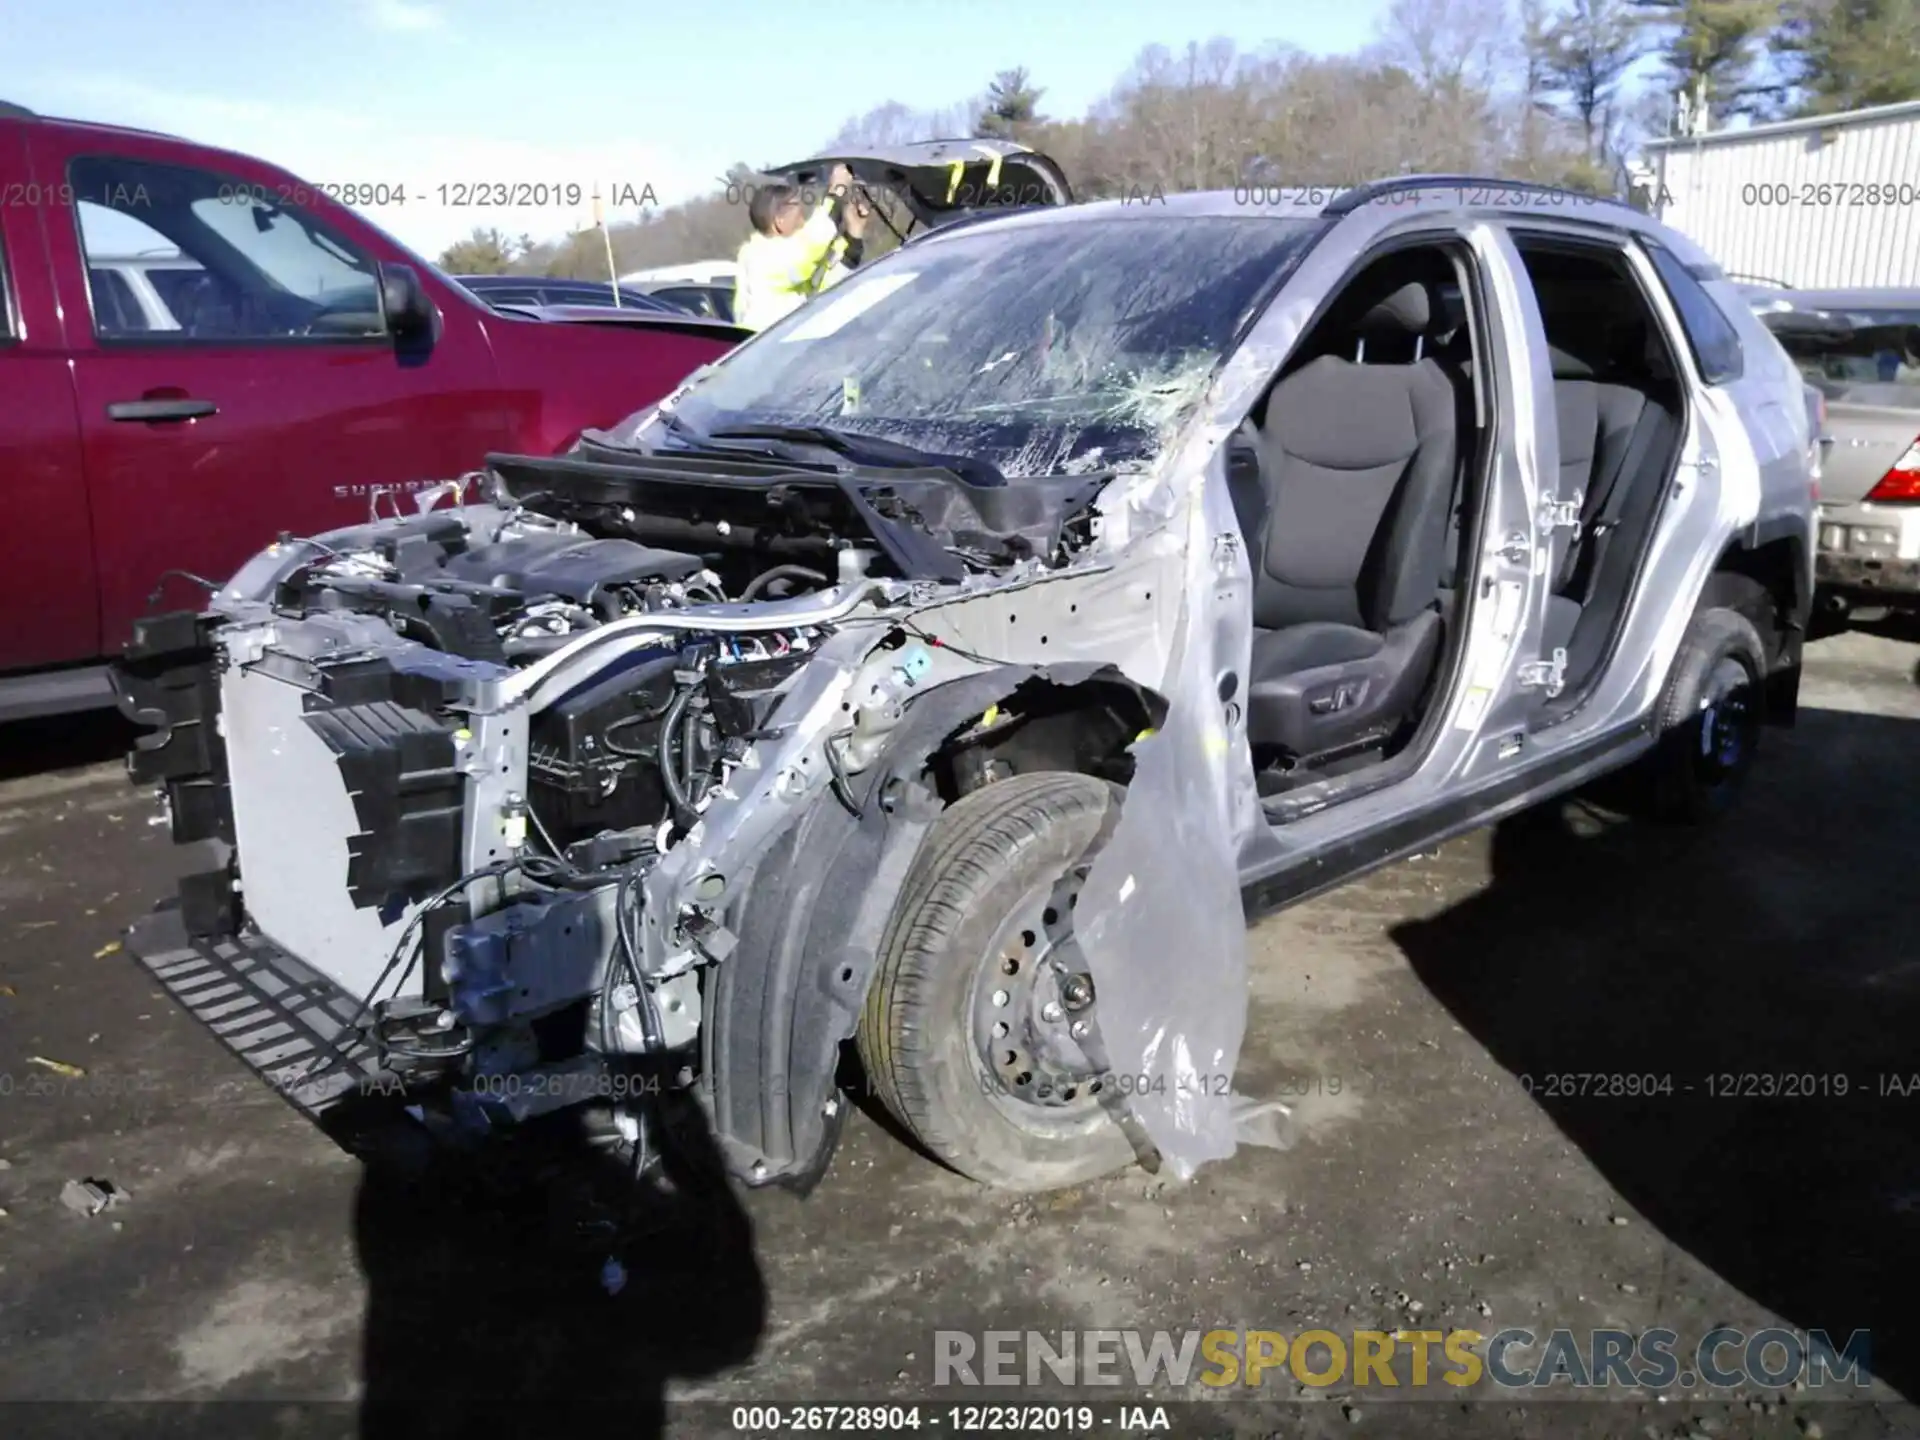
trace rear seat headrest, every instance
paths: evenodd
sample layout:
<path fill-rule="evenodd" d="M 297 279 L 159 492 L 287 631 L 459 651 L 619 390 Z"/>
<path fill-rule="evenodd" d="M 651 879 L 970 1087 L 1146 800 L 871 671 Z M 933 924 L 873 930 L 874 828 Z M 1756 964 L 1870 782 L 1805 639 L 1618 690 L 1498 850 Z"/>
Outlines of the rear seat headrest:
<path fill-rule="evenodd" d="M 1433 310 L 1426 285 L 1412 281 L 1376 304 L 1362 316 L 1359 328 L 1363 334 L 1377 334 L 1383 332 L 1405 336 L 1423 336 L 1432 328 Z"/>

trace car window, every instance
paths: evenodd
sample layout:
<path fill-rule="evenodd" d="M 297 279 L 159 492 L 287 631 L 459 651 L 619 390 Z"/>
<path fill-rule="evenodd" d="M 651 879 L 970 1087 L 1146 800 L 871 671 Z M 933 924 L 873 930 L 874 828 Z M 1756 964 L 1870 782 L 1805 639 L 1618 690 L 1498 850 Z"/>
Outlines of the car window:
<path fill-rule="evenodd" d="M 577 282 L 566 286 L 548 286 L 544 291 L 546 303 L 564 305 L 584 305 L 600 307 L 620 307 L 656 312 L 670 309 L 647 296 L 623 289 L 616 293 L 613 287 L 593 282 Z"/>
<path fill-rule="evenodd" d="M 621 288 L 619 292 L 621 306 L 640 309 L 652 312 L 666 314 L 674 313 L 677 307 L 652 295 Z"/>
<path fill-rule="evenodd" d="M 653 292 L 654 298 L 699 315 L 714 317 L 718 315 L 714 300 L 714 292 L 706 287 L 676 287 Z"/>
<path fill-rule="evenodd" d="M 946 453 L 984 458 L 1010 477 L 1147 468 L 1193 412 L 1219 369 L 1268 298 L 1325 229 L 1325 222 L 1232 217 L 1136 217 L 1053 226 L 985 226 L 899 250 L 861 269 L 765 331 L 683 395 L 673 412 L 696 431 L 747 423 L 830 424 Z"/>
<path fill-rule="evenodd" d="M 264 189 L 206 169 L 103 156 L 78 157 L 69 165 L 82 246 L 90 263 L 103 254 L 176 254 L 196 266 L 172 282 L 168 303 L 179 329 L 140 332 L 142 340 L 282 341 L 358 339 L 384 335 L 375 263 L 298 206 L 284 205 Z M 96 302 L 95 332 L 103 338 L 113 337 Z"/>
<path fill-rule="evenodd" d="M 104 335 L 123 335 L 147 331 L 151 328 L 130 283 L 118 270 L 95 267 L 89 270 L 89 286 L 97 332 Z"/>
<path fill-rule="evenodd" d="M 204 272 L 197 267 L 189 265 L 147 267 L 144 272 L 146 278 L 170 313 L 176 316 L 186 307 L 195 289 L 204 281 Z"/>
<path fill-rule="evenodd" d="M 1705 382 L 1718 386 L 1738 378 L 1743 371 L 1744 359 L 1739 337 L 1730 320 L 1688 268 L 1665 247 L 1648 239 L 1644 245 L 1680 317 L 1689 347 Z"/>
<path fill-rule="evenodd" d="M 1808 380 L 1831 401 L 1876 406 L 1920 409 L 1920 311 L 1879 310 L 1868 312 L 1776 312 L 1762 318 Z"/>

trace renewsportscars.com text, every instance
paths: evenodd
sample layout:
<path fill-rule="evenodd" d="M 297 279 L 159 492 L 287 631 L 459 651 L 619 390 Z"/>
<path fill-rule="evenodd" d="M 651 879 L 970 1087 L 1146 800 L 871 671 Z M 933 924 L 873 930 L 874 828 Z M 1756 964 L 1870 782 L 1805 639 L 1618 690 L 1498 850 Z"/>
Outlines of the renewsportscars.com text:
<path fill-rule="evenodd" d="M 1688 1343 L 1672 1329 L 1531 1330 L 1511 1327 L 1489 1334 L 1468 1330 L 1305 1330 L 1293 1333 L 1252 1329 L 1153 1331 L 1134 1330 L 934 1332 L 933 1380 L 936 1387 L 1052 1385 L 1257 1387 L 1270 1383 L 1328 1386 L 1420 1388 L 1436 1382 L 1462 1389 L 1487 1380 L 1500 1388 L 1724 1388 L 1802 1384 L 1810 1390 L 1870 1385 L 1869 1332 L 1854 1331 L 1838 1344 L 1825 1332 L 1770 1328 L 1748 1332 L 1721 1326 Z"/>

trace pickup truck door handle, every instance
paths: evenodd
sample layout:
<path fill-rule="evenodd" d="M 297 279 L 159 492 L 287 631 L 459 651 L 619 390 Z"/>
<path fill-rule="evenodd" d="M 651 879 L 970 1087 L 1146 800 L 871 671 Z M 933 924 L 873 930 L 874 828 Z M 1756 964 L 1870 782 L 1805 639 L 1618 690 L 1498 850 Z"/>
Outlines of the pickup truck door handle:
<path fill-rule="evenodd" d="M 147 399 L 109 403 L 106 409 L 109 420 L 126 422 L 178 421 L 210 416 L 217 413 L 217 405 L 210 400 L 188 399 Z"/>

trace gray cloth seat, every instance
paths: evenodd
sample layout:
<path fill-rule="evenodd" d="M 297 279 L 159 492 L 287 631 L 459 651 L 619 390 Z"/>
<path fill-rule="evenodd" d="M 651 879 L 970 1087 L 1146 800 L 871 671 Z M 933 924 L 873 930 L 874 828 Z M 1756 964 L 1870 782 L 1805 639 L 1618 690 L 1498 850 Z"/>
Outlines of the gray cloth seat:
<path fill-rule="evenodd" d="M 1401 287 L 1365 314 L 1358 327 L 1360 359 L 1322 353 L 1276 384 L 1259 429 L 1258 453 L 1265 505 L 1257 516 L 1240 507 L 1254 567 L 1254 624 L 1247 724 L 1253 744 L 1306 760 L 1385 739 L 1406 719 L 1428 686 L 1440 649 L 1442 623 L 1434 605 L 1446 563 L 1446 535 L 1457 469 L 1457 402 L 1454 383 L 1432 358 L 1417 358 L 1419 340 L 1431 329 L 1432 309 L 1425 285 Z"/>
<path fill-rule="evenodd" d="M 1559 499 L 1582 498 L 1579 528 L 1557 532 L 1549 566 L 1554 584 L 1547 605 L 1543 652 L 1572 648 L 1582 617 L 1595 599 L 1630 581 L 1632 555 L 1610 550 L 1614 532 L 1633 525 L 1660 489 L 1669 450 L 1678 437 L 1679 419 L 1642 386 L 1608 379 L 1583 362 L 1558 350 L 1553 353 L 1555 402 L 1560 446 Z M 1612 373 L 1644 372 L 1647 337 L 1636 334 Z"/>

